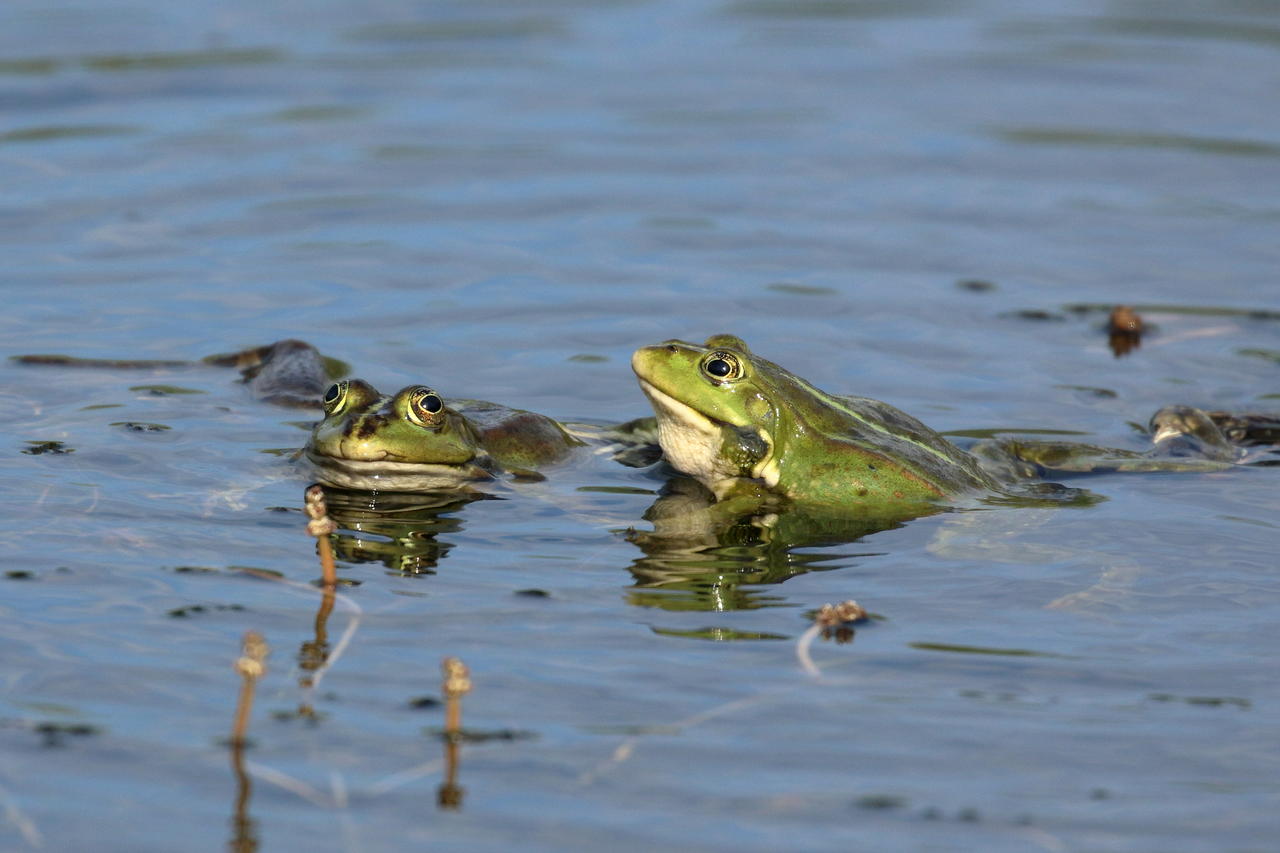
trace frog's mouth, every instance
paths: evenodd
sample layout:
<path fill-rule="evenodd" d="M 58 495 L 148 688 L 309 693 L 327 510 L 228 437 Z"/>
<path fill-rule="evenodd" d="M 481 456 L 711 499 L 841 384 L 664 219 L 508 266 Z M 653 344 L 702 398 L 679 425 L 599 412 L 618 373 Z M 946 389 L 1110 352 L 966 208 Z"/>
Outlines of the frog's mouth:
<path fill-rule="evenodd" d="M 474 461 L 460 464 L 420 463 L 389 459 L 373 460 L 354 460 L 319 454 L 308 449 L 306 456 L 311 463 L 319 480 L 325 484 L 338 488 L 383 491 L 412 492 L 456 488 L 462 484 L 471 481 L 495 479 L 492 472 Z"/>
<path fill-rule="evenodd" d="M 640 387 L 651 402 L 658 417 L 659 442 L 665 455 L 675 468 L 698 479 L 718 493 L 717 485 L 743 476 L 743 471 L 724 455 L 725 430 L 740 430 L 732 424 L 711 418 L 664 392 L 645 379 L 639 379 Z M 767 449 L 748 475 L 763 480 L 771 487 L 778 485 L 778 467 L 772 460 L 772 445 L 767 436 L 759 434 Z"/>

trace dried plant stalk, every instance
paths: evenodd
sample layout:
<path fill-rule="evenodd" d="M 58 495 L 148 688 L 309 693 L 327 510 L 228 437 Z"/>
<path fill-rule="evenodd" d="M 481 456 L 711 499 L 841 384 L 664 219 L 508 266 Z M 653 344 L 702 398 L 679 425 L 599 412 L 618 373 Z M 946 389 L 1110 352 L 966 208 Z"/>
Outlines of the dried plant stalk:
<path fill-rule="evenodd" d="M 233 666 L 242 678 L 242 682 L 232 731 L 231 740 L 232 746 L 243 746 L 253 702 L 256 681 L 265 674 L 265 661 L 270 650 L 261 634 L 255 631 L 248 631 L 244 636 L 241 656 Z"/>
<path fill-rule="evenodd" d="M 331 589 L 337 586 L 336 568 L 331 544 L 329 537 L 337 528 L 336 524 L 328 517 L 323 488 L 318 485 L 312 485 L 305 492 L 304 509 L 308 518 L 307 533 L 317 539 L 324 586 Z"/>

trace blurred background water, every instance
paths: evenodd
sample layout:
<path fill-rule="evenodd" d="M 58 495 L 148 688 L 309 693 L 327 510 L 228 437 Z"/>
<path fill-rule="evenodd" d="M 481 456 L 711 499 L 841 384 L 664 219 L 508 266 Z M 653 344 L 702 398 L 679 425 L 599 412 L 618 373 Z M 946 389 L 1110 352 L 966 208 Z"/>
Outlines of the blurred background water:
<path fill-rule="evenodd" d="M 1038 3 L 824 0 L 270 3 L 9 2 L 0 7 L 0 351 L 188 360 L 290 336 L 310 340 L 386 391 L 416 381 L 565 418 L 624 419 L 646 413 L 626 361 L 636 345 L 729 331 L 826 390 L 884 398 L 941 429 L 1068 429 L 1100 443 L 1141 448 L 1133 423 L 1170 401 L 1239 410 L 1280 410 L 1280 109 L 1280 5 L 1270 0 Z M 449 849 L 654 849 L 1268 850 L 1280 836 L 1275 667 L 1280 608 L 1275 470 L 1074 480 L 1109 499 L 1088 509 L 1008 510 L 931 517 L 835 546 L 743 541 L 676 568 L 626 539 L 664 484 L 658 473 L 589 462 L 467 505 L 408 507 L 397 520 L 346 518 L 339 548 L 360 624 L 314 697 L 299 688 L 319 596 L 237 573 L 247 565 L 306 583 L 318 573 L 297 509 L 306 478 L 275 451 L 301 446 L 310 415 L 255 403 L 227 370 L 37 368 L 2 364 L 4 546 L 0 788 L 4 849 L 396 850 L 431 842 Z M 441 744 L 423 730 L 438 724 L 438 660 L 453 653 L 469 663 L 477 689 L 465 701 L 468 726 L 520 736 L 463 746 L 461 809 L 437 809 Z M 238 682 L 230 665 L 250 627 L 274 646 L 253 726 L 255 779 L 243 824 L 224 745 Z M 810 680 L 793 655 L 810 609 L 848 597 L 881 616 L 851 644 L 814 647 L 826 680 Z M 1100 305 L 1135 303 L 1154 331 L 1124 359 L 1108 350 Z M 351 608 L 337 608 L 329 641 L 348 629 Z"/>

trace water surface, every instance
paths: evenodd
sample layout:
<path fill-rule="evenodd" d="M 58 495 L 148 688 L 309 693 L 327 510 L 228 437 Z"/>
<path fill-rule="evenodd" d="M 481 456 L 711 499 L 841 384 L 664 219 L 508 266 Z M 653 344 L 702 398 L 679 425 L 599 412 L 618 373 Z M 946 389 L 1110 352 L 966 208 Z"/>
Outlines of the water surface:
<path fill-rule="evenodd" d="M 573 419 L 625 419 L 646 413 L 627 362 L 638 345 L 729 331 L 826 390 L 883 398 L 942 430 L 1068 430 L 1092 442 L 1141 449 L 1137 424 L 1171 401 L 1227 409 L 1279 409 L 1280 122 L 1274 109 L 1280 12 L 1273 3 L 697 2 L 350 4 L 206 2 L 71 4 L 17 0 L 0 9 L 0 238 L 5 256 L 0 351 L 186 360 L 288 337 L 307 338 L 384 389 L 417 382 Z M 230 372 L 209 367 L 83 370 L 0 363 L 5 567 L 0 836 L 6 849 L 164 850 L 257 844 L 260 850 L 609 849 L 1264 850 L 1280 832 L 1274 640 L 1280 627 L 1276 468 L 1250 467 L 1213 475 L 1073 478 L 1106 500 L 1089 507 L 937 514 L 849 541 L 792 541 L 756 524 L 673 550 L 645 546 L 646 513 L 669 486 L 661 472 L 590 459 L 478 501 L 338 506 L 340 573 L 351 581 L 322 638 L 343 652 L 309 692 L 319 593 L 242 573 L 249 566 L 305 585 L 319 573 L 298 509 L 307 479 L 278 452 L 302 445 L 310 415 L 254 402 Z M 462 656 L 476 685 L 463 704 L 467 728 L 510 736 L 462 745 L 460 808 L 437 808 L 442 759 L 439 660 Z M 273 649 L 252 722 L 251 791 L 239 786 L 224 746 L 239 680 L 231 667 L 246 629 L 262 631 Z M 817 681 L 794 655 L 814 608 L 851 597 L 879 616 L 849 643 L 816 642 Z M 1097 308 L 1132 303 L 1154 329 L 1132 354 L 1112 356 Z"/>

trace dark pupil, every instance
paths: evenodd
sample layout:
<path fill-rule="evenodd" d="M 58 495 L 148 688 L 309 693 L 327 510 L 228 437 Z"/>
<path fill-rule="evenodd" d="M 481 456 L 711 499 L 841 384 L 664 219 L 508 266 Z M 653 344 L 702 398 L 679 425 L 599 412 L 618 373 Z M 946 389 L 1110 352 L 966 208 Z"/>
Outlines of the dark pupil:
<path fill-rule="evenodd" d="M 722 377 L 729 375 L 732 369 L 731 365 L 726 360 L 717 358 L 708 361 L 706 368 L 708 373 L 715 376 Z"/>
<path fill-rule="evenodd" d="M 339 397 L 340 391 L 338 384 L 334 384 L 329 387 L 324 396 L 324 402 L 327 404 L 333 403 Z"/>
<path fill-rule="evenodd" d="M 439 412 L 442 408 L 442 400 L 436 395 L 432 394 L 424 396 L 422 403 L 423 406 L 428 412 L 433 413 Z"/>

